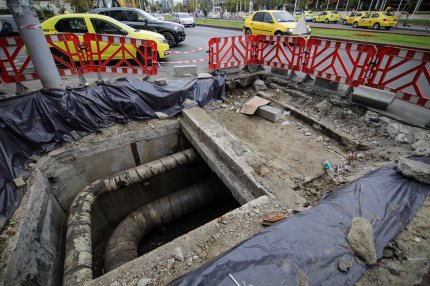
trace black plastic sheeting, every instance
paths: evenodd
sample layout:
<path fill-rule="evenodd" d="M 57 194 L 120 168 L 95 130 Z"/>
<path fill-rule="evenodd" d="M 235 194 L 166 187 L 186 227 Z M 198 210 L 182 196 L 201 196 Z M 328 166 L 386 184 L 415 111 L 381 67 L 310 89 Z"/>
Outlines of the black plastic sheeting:
<path fill-rule="evenodd" d="M 422 204 L 430 190 L 430 186 L 402 176 L 396 170 L 396 165 L 392 164 L 372 172 L 361 178 L 330 193 L 316 206 L 268 228 L 207 264 L 172 282 L 169 286 L 178 285 L 236 285 L 230 275 L 241 285 L 353 285 L 368 268 L 350 249 L 346 239 L 353 218 L 358 216 L 363 217 L 370 221 L 373 227 L 375 243 L 378 258 L 382 257 L 384 247 L 409 223 Z M 347 273 L 338 270 L 339 259 L 352 261 L 352 266 Z M 430 159 L 414 158 L 429 163 Z"/>
<path fill-rule="evenodd" d="M 225 97 L 225 75 L 219 74 L 207 79 L 171 80 L 167 86 L 158 86 L 133 78 L 118 79 L 115 83 L 74 89 L 60 89 L 42 90 L 0 101 L 0 230 L 4 227 L 7 220 L 13 213 L 20 201 L 22 193 L 17 190 L 13 182 L 13 178 L 27 175 L 24 164 L 32 154 L 48 152 L 60 146 L 63 142 L 76 140 L 100 129 L 118 123 L 125 123 L 131 119 L 140 119 L 155 118 L 155 112 L 163 112 L 169 117 L 173 117 L 184 109 L 183 102 L 187 99 L 194 100 L 196 105 L 202 106 L 214 99 L 221 99 Z"/>

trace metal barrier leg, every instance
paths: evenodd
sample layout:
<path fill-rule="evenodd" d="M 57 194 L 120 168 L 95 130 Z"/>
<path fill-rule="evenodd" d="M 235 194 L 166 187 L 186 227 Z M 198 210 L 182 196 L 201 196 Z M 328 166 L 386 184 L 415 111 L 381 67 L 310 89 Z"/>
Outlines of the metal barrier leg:
<path fill-rule="evenodd" d="M 293 78 L 297 76 L 297 75 L 294 70 L 292 70 L 289 75 L 288 77 L 291 78 Z"/>
<path fill-rule="evenodd" d="M 84 78 L 82 74 L 80 74 L 78 75 L 79 79 L 79 84 L 80 86 L 84 86 L 87 85 L 86 79 Z"/>
<path fill-rule="evenodd" d="M 16 82 L 16 95 L 20 95 L 25 94 L 28 90 L 29 89 L 20 82 Z"/>
<path fill-rule="evenodd" d="M 353 86 L 349 86 L 345 93 L 342 97 L 342 98 L 346 98 L 350 95 L 351 95 L 354 90 Z"/>
<path fill-rule="evenodd" d="M 313 81 L 313 78 L 308 74 L 305 75 L 305 76 L 300 83 L 300 84 L 305 83 L 311 81 Z"/>
<path fill-rule="evenodd" d="M 104 82 L 102 76 L 100 72 L 97 72 L 97 79 L 96 83 L 100 84 Z"/>

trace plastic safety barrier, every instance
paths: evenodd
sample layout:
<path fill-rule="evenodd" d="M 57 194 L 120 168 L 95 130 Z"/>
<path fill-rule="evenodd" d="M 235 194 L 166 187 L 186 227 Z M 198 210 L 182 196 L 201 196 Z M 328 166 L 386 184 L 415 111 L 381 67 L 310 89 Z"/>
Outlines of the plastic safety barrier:
<path fill-rule="evenodd" d="M 356 86 L 364 84 L 371 68 L 372 60 L 378 49 L 373 45 L 367 44 L 351 43 L 339 41 L 316 39 L 309 39 L 307 46 L 306 64 L 301 71 L 318 77 L 327 79 L 335 82 L 347 84 L 351 86 Z"/>
<path fill-rule="evenodd" d="M 84 34 L 84 42 L 87 47 L 86 54 L 89 61 L 89 69 L 94 72 L 107 73 L 121 73 L 132 74 L 153 75 L 157 74 L 157 46 L 154 41 L 144 40 L 118 36 L 113 36 L 94 34 Z"/>
<path fill-rule="evenodd" d="M 391 47 L 383 47 L 379 49 L 376 59 L 376 62 L 372 70 L 372 74 L 366 85 L 372 87 L 391 91 L 396 93 L 398 98 L 426 108 L 430 108 L 430 53 L 416 50 Z"/>
<path fill-rule="evenodd" d="M 267 66 L 283 69 L 287 69 L 295 71 L 301 70 L 302 64 L 302 59 L 304 55 L 304 51 L 306 48 L 306 40 L 301 37 L 268 36 L 264 35 L 260 35 L 255 38 L 256 46 L 256 63 Z"/>
<path fill-rule="evenodd" d="M 254 48 L 255 40 L 253 36 L 234 36 L 230 37 L 211 38 L 209 41 L 209 70 L 216 70 L 226 68 L 239 67 L 244 65 L 253 64 L 255 63 L 255 50 Z"/>
<path fill-rule="evenodd" d="M 112 36 L 92 34 L 84 34 L 84 42 L 80 41 L 78 36 L 73 34 L 55 34 L 45 36 L 61 77 L 76 74 L 84 74 L 90 72 L 153 75 L 157 74 L 157 46 L 155 42 L 147 40 L 142 40 L 117 36 Z M 20 36 L 0 37 L 0 82 L 8 83 L 19 82 L 38 79 L 39 77 L 33 66 L 30 58 L 24 49 L 24 42 Z"/>
<path fill-rule="evenodd" d="M 37 79 L 38 76 L 33 67 L 29 57 L 24 51 L 24 42 L 20 36 L 12 36 L 10 37 L 0 37 L 0 82 L 9 83 Z"/>
<path fill-rule="evenodd" d="M 76 74 L 81 74 L 89 72 L 87 64 L 86 54 L 84 53 L 85 47 L 79 40 L 78 36 L 71 34 L 55 34 L 51 35 L 45 35 L 50 48 L 51 53 L 61 76 L 66 76 Z"/>

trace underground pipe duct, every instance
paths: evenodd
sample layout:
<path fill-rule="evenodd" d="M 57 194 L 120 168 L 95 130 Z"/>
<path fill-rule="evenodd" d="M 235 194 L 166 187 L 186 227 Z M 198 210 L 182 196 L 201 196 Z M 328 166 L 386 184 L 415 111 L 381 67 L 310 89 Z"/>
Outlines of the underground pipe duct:
<path fill-rule="evenodd" d="M 108 272 L 138 257 L 138 247 L 144 236 L 154 228 L 160 225 L 167 224 L 206 205 L 227 194 L 225 191 L 221 182 L 218 178 L 215 177 L 208 180 L 190 186 L 148 204 L 129 214 L 117 227 L 111 236 L 108 243 L 105 254 L 105 271 Z"/>
<path fill-rule="evenodd" d="M 66 242 L 66 249 L 64 267 L 63 286 L 73 285 L 74 286 L 81 285 L 93 279 L 92 264 L 91 223 L 91 208 L 97 198 L 106 193 L 119 190 L 136 183 L 142 182 L 167 171 L 189 165 L 197 160 L 197 154 L 192 148 L 186 150 L 128 170 L 117 173 L 105 179 L 98 180 L 85 187 L 81 192 L 77 194 L 70 207 L 67 227 Z"/>

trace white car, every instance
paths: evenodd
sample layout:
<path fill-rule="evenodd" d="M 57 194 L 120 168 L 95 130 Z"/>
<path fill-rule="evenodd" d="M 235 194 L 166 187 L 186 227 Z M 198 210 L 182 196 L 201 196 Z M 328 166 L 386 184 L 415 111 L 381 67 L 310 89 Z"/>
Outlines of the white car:
<path fill-rule="evenodd" d="M 190 26 L 195 27 L 195 22 L 194 18 L 187 13 L 177 13 L 174 20 L 179 23 L 185 26 Z"/>
<path fill-rule="evenodd" d="M 163 21 L 165 20 L 164 16 L 162 14 L 154 13 L 152 16 L 158 20 Z"/>
<path fill-rule="evenodd" d="M 209 15 L 208 13 L 207 18 L 212 19 L 218 19 L 222 18 L 220 16 L 220 12 L 209 12 Z"/>

